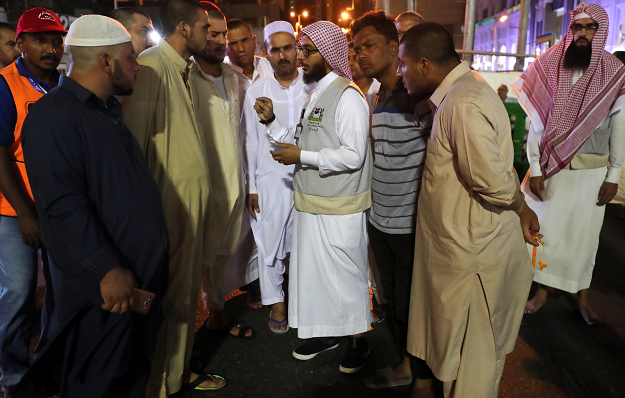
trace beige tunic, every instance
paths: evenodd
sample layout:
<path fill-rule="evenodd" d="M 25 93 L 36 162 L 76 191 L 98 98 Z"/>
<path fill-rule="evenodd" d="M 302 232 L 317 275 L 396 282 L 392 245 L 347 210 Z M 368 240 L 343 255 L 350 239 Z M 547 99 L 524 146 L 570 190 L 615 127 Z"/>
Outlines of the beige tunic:
<path fill-rule="evenodd" d="M 205 239 L 205 260 L 204 267 L 209 267 L 202 282 L 206 308 L 222 309 L 225 301 L 225 286 L 230 257 L 235 252 L 241 228 L 245 191 L 239 135 L 239 122 L 240 108 L 238 79 L 235 72 L 223 62 L 220 66 L 228 98 L 223 98 L 219 87 L 200 68 L 198 64 L 194 64 L 190 76 L 190 80 L 195 100 L 194 108 L 204 137 L 210 172 L 211 188 L 211 216 L 208 236 Z"/>
<path fill-rule="evenodd" d="M 203 244 L 209 220 L 208 213 L 210 179 L 205 144 L 195 116 L 191 95 L 185 84 L 191 64 L 184 60 L 165 40 L 161 40 L 158 46 L 144 51 L 137 59 L 142 68 L 138 73 L 134 86 L 134 93 L 123 101 L 124 118 L 127 125 L 141 146 L 150 169 L 160 189 L 169 233 L 170 255 L 170 277 L 168 290 L 163 300 L 163 320 L 155 353 L 152 359 L 152 371 L 148 387 L 147 397 L 165 397 L 180 390 L 182 373 L 189 361 L 192 349 L 203 258 Z"/>
<path fill-rule="evenodd" d="M 484 369 L 489 374 L 480 376 L 483 386 L 470 388 L 474 397 L 489 397 L 496 389 L 493 380 L 498 382 L 505 355 L 513 349 L 533 275 L 518 216 L 515 212 L 524 202 L 513 166 L 513 149 L 507 113 L 498 96 L 478 74 L 472 72 L 466 63 L 461 63 L 449 74 L 430 98 L 434 114 L 434 123 L 428 144 L 417 218 L 415 260 L 410 309 L 408 352 L 425 360 L 437 378 L 446 382 L 464 379 L 458 368 Z M 467 343 L 478 339 L 491 350 L 468 351 Z"/>

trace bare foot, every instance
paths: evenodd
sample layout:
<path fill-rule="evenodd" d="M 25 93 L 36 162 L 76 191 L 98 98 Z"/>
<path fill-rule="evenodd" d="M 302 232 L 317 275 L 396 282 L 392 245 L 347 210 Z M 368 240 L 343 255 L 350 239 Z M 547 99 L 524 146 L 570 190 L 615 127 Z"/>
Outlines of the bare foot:
<path fill-rule="evenodd" d="M 211 376 L 211 380 L 208 380 L 200 384 L 198 387 L 203 388 L 220 388 L 225 384 L 225 380 L 218 379 L 213 376 L 209 374 Z M 196 372 L 188 371 L 183 375 L 182 382 L 183 385 L 188 384 L 197 379 L 199 376 Z"/>
<path fill-rule="evenodd" d="M 580 313 L 588 325 L 597 325 L 602 322 L 601 318 L 593 311 L 590 305 L 589 300 L 588 293 L 588 289 L 585 289 L 578 292 L 577 297 L 578 305 L 578 309 Z"/>
<path fill-rule="evenodd" d="M 546 302 L 548 297 L 548 293 L 546 289 L 541 285 L 539 285 L 538 289 L 535 294 L 533 298 L 526 303 L 525 310 L 525 314 L 533 314 L 537 312 Z"/>
<path fill-rule="evenodd" d="M 246 301 L 247 305 L 250 309 L 262 309 L 263 307 L 260 290 L 253 290 L 248 292 L 247 303 Z"/>
<path fill-rule="evenodd" d="M 286 331 L 288 326 L 288 322 L 284 322 L 280 324 L 278 323 L 287 317 L 285 303 L 281 301 L 280 303 L 276 303 L 272 305 L 272 309 L 270 313 L 270 319 L 268 323 L 269 328 L 276 331 Z M 270 320 L 272 319 L 276 321 Z"/>
<path fill-rule="evenodd" d="M 435 398 L 433 386 L 432 379 L 416 379 L 414 387 L 409 397 L 412 398 Z"/>

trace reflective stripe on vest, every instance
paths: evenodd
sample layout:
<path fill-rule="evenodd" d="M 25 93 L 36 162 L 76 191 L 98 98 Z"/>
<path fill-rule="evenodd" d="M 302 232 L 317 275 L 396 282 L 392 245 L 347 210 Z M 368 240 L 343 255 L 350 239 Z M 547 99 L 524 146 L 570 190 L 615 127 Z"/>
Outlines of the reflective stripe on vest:
<path fill-rule="evenodd" d="M 24 121 L 28 113 L 29 107 L 44 95 L 44 94 L 34 87 L 30 79 L 21 75 L 18 70 L 15 62 L 1 70 L 0 73 L 5 79 L 12 94 L 15 103 L 17 114 L 17 119 L 14 132 L 14 141 L 9 150 L 9 158 L 16 164 L 16 168 L 19 172 L 21 176 L 20 183 L 23 192 L 29 195 L 32 200 L 33 197 L 25 167 L 21 142 L 21 132 Z M 0 191 L 0 215 L 9 216 L 16 216 L 15 211 Z"/>

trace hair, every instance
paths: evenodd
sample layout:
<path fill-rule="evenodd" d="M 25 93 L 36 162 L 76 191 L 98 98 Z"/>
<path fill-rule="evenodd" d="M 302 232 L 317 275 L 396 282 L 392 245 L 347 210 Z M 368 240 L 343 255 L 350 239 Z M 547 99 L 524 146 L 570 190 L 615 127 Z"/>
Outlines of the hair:
<path fill-rule="evenodd" d="M 503 88 L 507 91 L 509 90 L 507 86 L 508 85 L 502 84 L 498 87 L 498 89 L 502 89 Z"/>
<path fill-rule="evenodd" d="M 0 30 L 9 30 L 14 32 L 16 31 L 16 27 L 13 25 L 8 23 L 2 22 L 0 22 Z"/>
<path fill-rule="evenodd" d="M 418 13 L 413 11 L 405 11 L 401 13 L 395 18 L 395 21 L 406 18 L 414 19 L 415 20 L 420 24 L 425 22 L 424 18 Z"/>
<path fill-rule="evenodd" d="M 243 20 L 239 19 L 232 19 L 228 21 L 227 22 L 227 28 L 228 30 L 232 30 L 243 27 L 247 29 L 250 33 L 253 36 L 253 32 L 251 27 L 248 23 Z"/>
<path fill-rule="evenodd" d="M 215 9 L 211 9 L 213 10 L 208 11 L 209 18 L 220 19 L 225 19 L 225 15 L 219 10 Z"/>
<path fill-rule="evenodd" d="M 612 54 L 617 57 L 619 60 L 625 64 L 625 51 L 617 51 Z"/>
<path fill-rule="evenodd" d="M 394 19 L 390 15 L 386 15 L 384 11 L 372 11 L 365 14 L 351 23 L 350 29 L 352 37 L 359 33 L 363 29 L 370 26 L 374 27 L 378 33 L 382 34 L 386 39 L 387 43 L 391 41 L 399 42 L 398 32 L 394 23 Z"/>
<path fill-rule="evenodd" d="M 100 54 L 107 53 L 116 58 L 117 53 L 122 48 L 122 44 L 106 46 L 89 47 L 81 46 L 74 46 L 66 45 L 65 50 L 68 54 L 71 67 L 73 69 L 85 71 L 90 70 L 97 61 Z"/>
<path fill-rule="evenodd" d="M 350 40 L 348 43 L 348 48 L 349 48 L 353 49 L 354 47 L 354 42 Z"/>
<path fill-rule="evenodd" d="M 455 49 L 453 38 L 444 26 L 438 23 L 432 22 L 428 22 L 412 26 L 404 35 L 400 44 L 403 45 L 404 51 L 407 54 L 414 60 L 418 60 L 425 58 L 435 65 L 443 66 L 452 63 L 456 64 L 461 62 L 459 57 Z"/>
<path fill-rule="evenodd" d="M 141 10 L 133 8 L 127 7 L 120 7 L 115 9 L 111 12 L 109 16 L 119 22 L 129 31 L 135 22 L 134 15 L 141 15 L 146 17 L 151 20 L 151 17 L 145 12 Z"/>
<path fill-rule="evenodd" d="M 198 0 L 165 0 L 162 4 L 159 11 L 159 18 L 162 31 L 165 36 L 170 36 L 174 34 L 178 25 L 182 22 L 192 26 L 198 21 L 197 10 L 205 11 L 204 7 L 200 4 Z"/>

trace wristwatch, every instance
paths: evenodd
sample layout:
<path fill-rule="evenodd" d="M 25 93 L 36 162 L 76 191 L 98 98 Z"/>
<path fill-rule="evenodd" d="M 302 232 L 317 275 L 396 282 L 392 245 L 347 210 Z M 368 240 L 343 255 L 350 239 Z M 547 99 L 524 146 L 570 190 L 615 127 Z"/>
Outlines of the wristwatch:
<path fill-rule="evenodd" d="M 264 125 L 270 124 L 276 119 L 275 114 L 273 114 L 272 117 L 266 120 L 259 120 L 260 123 Z"/>

